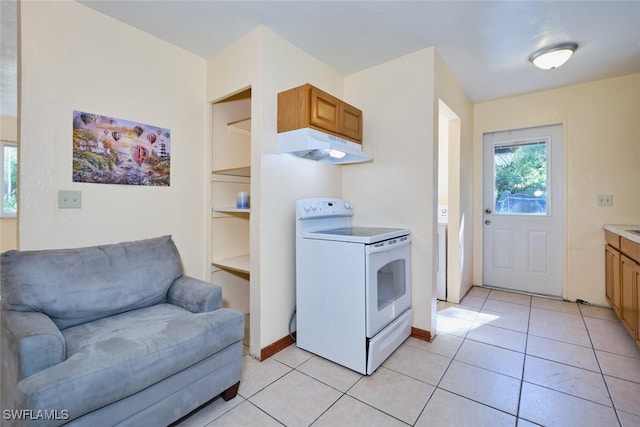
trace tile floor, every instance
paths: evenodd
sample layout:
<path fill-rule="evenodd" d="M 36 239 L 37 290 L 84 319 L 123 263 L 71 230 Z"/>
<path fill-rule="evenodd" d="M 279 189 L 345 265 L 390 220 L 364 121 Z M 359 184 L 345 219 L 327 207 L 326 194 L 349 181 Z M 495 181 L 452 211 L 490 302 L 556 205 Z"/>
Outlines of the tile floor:
<path fill-rule="evenodd" d="M 610 309 L 571 303 L 476 287 L 457 305 L 440 302 L 438 306 L 438 334 L 431 344 L 410 337 L 372 376 L 363 376 L 298 348 L 293 345 L 261 363 L 246 354 L 243 377 L 238 396 L 229 402 L 217 399 L 179 423 L 179 427 L 250 426 L 508 426 L 640 426 L 640 351 Z"/>

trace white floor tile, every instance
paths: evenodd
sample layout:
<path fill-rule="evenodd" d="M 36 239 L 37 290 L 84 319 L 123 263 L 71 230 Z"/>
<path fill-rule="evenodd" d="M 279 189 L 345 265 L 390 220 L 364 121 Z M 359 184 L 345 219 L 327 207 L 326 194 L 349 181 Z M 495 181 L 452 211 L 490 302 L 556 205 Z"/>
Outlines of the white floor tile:
<path fill-rule="evenodd" d="M 516 421 L 515 417 L 490 407 L 446 391 L 445 390 L 437 389 L 432 397 L 415 425 L 417 427 L 455 427 L 460 426 L 489 427 L 513 427 Z"/>
<path fill-rule="evenodd" d="M 607 307 L 603 307 L 591 305 L 584 305 L 580 304 L 579 307 L 582 314 L 585 317 L 599 318 L 605 320 L 609 320 L 618 321 L 617 317 L 611 308 Z"/>
<path fill-rule="evenodd" d="M 527 306 L 531 306 L 531 296 L 523 294 L 518 293 L 492 289 L 488 296 L 488 299 L 497 300 Z"/>
<path fill-rule="evenodd" d="M 640 383 L 640 359 L 633 358 L 596 350 L 596 354 L 603 374 L 638 383 Z"/>
<path fill-rule="evenodd" d="M 472 328 L 467 335 L 467 338 L 472 340 L 489 344 L 519 352 L 524 353 L 526 347 L 527 337 L 525 333 L 515 331 L 508 329 L 496 327 L 489 324 L 482 324 L 476 323 Z"/>
<path fill-rule="evenodd" d="M 346 392 L 350 388 L 363 376 L 356 372 L 318 356 L 314 356 L 298 367 L 298 371 L 306 374 L 313 378 L 342 392 Z"/>
<path fill-rule="evenodd" d="M 281 379 L 262 390 L 249 399 L 250 402 L 282 423 L 287 426 L 308 426 L 342 396 L 341 392 L 297 371 L 292 371 Z"/>
<path fill-rule="evenodd" d="M 314 427 L 334 427 L 338 426 L 343 427 L 406 427 L 406 424 L 374 408 L 347 395 L 344 395 L 315 422 L 313 424 Z"/>
<path fill-rule="evenodd" d="M 589 318 L 585 317 L 584 320 L 588 331 L 595 349 L 630 357 L 640 359 L 640 348 L 638 348 L 634 340 L 627 332 L 619 320 L 612 321 L 595 318 Z"/>
<path fill-rule="evenodd" d="M 297 368 L 305 362 L 315 356 L 311 353 L 299 348 L 294 344 L 273 355 L 273 359 L 277 360 L 282 363 L 292 368 Z"/>
<path fill-rule="evenodd" d="M 432 385 L 437 385 L 452 359 L 429 352 L 407 345 L 402 345 L 384 362 L 383 366 L 410 377 Z"/>
<path fill-rule="evenodd" d="M 437 387 L 451 392 L 511 414 L 516 415 L 518 406 L 518 399 L 521 381 L 517 379 L 463 363 L 454 360 Z"/>
<path fill-rule="evenodd" d="M 604 376 L 614 405 L 616 409 L 630 413 L 640 417 L 640 384 L 608 376 Z"/>
<path fill-rule="evenodd" d="M 547 360 L 536 358 L 538 357 L 527 356 L 525 362 L 524 381 L 548 388 L 608 406 L 613 406 L 608 391 L 601 374 L 594 372 Z"/>
<path fill-rule="evenodd" d="M 491 291 L 491 289 L 486 288 L 478 286 L 473 286 L 469 291 L 467 294 L 469 296 L 480 297 L 484 299 L 486 299 Z"/>
<path fill-rule="evenodd" d="M 414 424 L 433 392 L 435 387 L 381 366 L 372 376 L 363 377 L 347 394 L 365 403 L 409 424 Z"/>
<path fill-rule="evenodd" d="M 435 336 L 431 343 L 411 337 L 408 338 L 403 345 L 406 345 L 414 347 L 449 358 L 453 358 L 458 350 L 464 339 L 458 336 L 440 333 Z"/>
<path fill-rule="evenodd" d="M 487 344 L 466 339 L 462 345 L 455 358 L 455 360 L 479 367 L 518 379 L 522 378 L 524 355 L 525 354 Z"/>
<path fill-rule="evenodd" d="M 257 392 L 280 378 L 292 370 L 291 368 L 283 364 L 272 358 L 266 360 L 261 362 L 249 356 L 243 356 L 243 373 L 238 393 L 241 397 L 248 398 Z"/>
<path fill-rule="evenodd" d="M 581 315 L 537 308 L 532 308 L 529 327 L 529 334 L 583 346 L 591 347 L 591 342 Z"/>
<path fill-rule="evenodd" d="M 574 314 L 580 314 L 578 304 L 556 299 L 537 297 L 532 297 L 531 304 L 532 307 L 548 309 L 549 310 L 559 311 Z"/>
<path fill-rule="evenodd" d="M 541 358 L 597 372 L 601 372 L 596 358 L 594 350 L 589 347 L 585 347 L 540 337 L 529 335 L 526 350 L 527 354 Z"/>
<path fill-rule="evenodd" d="M 262 411 L 247 401 L 245 401 L 222 416 L 207 425 L 207 427 L 226 427 L 249 426 L 274 427 L 281 427 L 282 425 L 269 415 L 263 411 Z"/>
<path fill-rule="evenodd" d="M 640 427 L 640 416 L 637 416 L 633 414 L 627 413 L 623 411 L 618 411 L 618 416 L 620 420 L 622 427 Z"/>
<path fill-rule="evenodd" d="M 556 426 L 561 427 L 572 426 L 589 427 L 618 426 L 618 421 L 613 408 L 542 387 L 523 381 L 520 405 L 519 416 L 525 419 L 544 426 Z"/>

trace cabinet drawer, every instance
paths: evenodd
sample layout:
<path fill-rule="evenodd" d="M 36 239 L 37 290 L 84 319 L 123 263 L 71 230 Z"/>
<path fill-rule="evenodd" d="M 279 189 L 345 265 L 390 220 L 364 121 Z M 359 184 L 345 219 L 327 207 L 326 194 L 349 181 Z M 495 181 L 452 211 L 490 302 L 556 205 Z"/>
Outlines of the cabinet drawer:
<path fill-rule="evenodd" d="M 640 263 L 640 244 L 637 243 L 625 238 L 626 237 L 620 237 L 620 246 L 621 252 L 625 253 L 628 257 L 634 260 L 635 262 Z"/>
<path fill-rule="evenodd" d="M 617 249 L 620 249 L 620 237 L 619 235 L 607 230 L 605 230 L 605 237 L 606 243 Z"/>

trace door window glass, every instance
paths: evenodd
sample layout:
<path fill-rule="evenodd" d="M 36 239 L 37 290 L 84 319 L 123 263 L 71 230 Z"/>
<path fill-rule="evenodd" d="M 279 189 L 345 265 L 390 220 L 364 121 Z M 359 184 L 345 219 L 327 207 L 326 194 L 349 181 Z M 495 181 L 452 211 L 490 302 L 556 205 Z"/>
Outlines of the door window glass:
<path fill-rule="evenodd" d="M 1 217 L 15 217 L 17 212 L 17 144 L 10 142 L 2 141 L 0 145 L 2 149 L 0 156 L 2 168 L 2 173 L 0 176 L 0 181 L 3 190 L 2 195 L 3 196 Z"/>
<path fill-rule="evenodd" d="M 386 264 L 377 271 L 377 281 L 378 311 L 382 310 L 396 299 L 405 294 L 406 290 L 405 269 L 405 259 L 398 259 Z"/>
<path fill-rule="evenodd" d="M 515 214 L 548 215 L 548 197 L 547 176 L 548 168 L 547 141 L 542 141 L 513 143 L 494 145 L 494 176 L 495 214 Z"/>

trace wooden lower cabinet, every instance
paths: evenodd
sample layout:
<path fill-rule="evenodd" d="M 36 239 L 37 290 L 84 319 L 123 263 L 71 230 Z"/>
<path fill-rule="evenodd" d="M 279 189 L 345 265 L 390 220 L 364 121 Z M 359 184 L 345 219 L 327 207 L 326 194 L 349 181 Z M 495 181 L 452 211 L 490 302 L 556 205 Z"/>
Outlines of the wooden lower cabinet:
<path fill-rule="evenodd" d="M 620 253 L 614 248 L 606 244 L 605 249 L 605 282 L 606 298 L 611 305 L 616 315 L 620 318 L 621 293 L 620 284 L 621 286 L 620 273 Z"/>
<path fill-rule="evenodd" d="M 638 265 L 635 261 L 624 255 L 620 255 L 620 281 L 621 295 L 620 320 L 632 337 L 636 337 L 637 321 L 637 275 Z"/>
<path fill-rule="evenodd" d="M 635 270 L 635 291 L 636 303 L 636 343 L 640 348 L 640 265 L 636 265 Z"/>
<path fill-rule="evenodd" d="M 611 305 L 617 317 L 640 348 L 640 244 L 607 231 L 605 250 L 605 295 L 607 300 Z"/>

